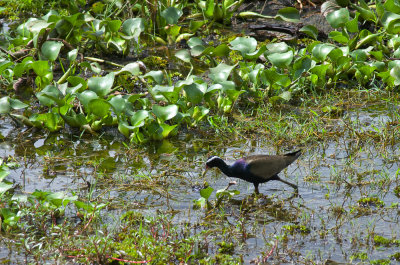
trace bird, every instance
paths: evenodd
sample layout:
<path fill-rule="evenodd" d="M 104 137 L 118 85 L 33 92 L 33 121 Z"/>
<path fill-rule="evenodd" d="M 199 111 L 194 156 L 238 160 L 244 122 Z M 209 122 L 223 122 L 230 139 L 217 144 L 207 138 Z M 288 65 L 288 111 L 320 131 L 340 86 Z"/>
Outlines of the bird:
<path fill-rule="evenodd" d="M 206 169 L 203 174 L 203 177 L 208 169 L 216 167 L 220 169 L 227 176 L 241 179 L 254 184 L 255 193 L 259 195 L 259 191 L 258 187 L 260 183 L 264 183 L 273 180 L 277 180 L 291 186 L 297 193 L 298 189 L 298 186 L 280 178 L 277 174 L 294 162 L 301 154 L 301 150 L 297 151 L 281 155 L 253 155 L 242 158 L 236 161 L 231 165 L 227 165 L 224 160 L 217 156 L 212 156 L 207 159 L 206 164 Z"/>

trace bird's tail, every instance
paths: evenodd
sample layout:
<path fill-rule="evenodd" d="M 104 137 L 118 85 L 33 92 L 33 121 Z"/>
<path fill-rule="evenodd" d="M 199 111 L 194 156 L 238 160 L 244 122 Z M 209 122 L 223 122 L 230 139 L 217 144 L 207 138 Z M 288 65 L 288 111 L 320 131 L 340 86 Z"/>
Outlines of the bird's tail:
<path fill-rule="evenodd" d="M 285 156 L 298 158 L 301 154 L 301 150 L 302 149 L 298 150 L 297 151 L 285 154 L 283 155 Z"/>

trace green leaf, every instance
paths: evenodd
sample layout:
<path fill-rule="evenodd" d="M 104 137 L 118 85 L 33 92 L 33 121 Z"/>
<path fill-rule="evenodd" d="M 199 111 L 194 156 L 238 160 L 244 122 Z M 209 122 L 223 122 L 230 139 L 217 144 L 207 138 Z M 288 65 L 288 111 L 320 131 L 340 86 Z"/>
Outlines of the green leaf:
<path fill-rule="evenodd" d="M 276 16 L 277 19 L 281 19 L 285 21 L 292 22 L 296 23 L 300 21 L 300 16 L 299 11 L 295 8 L 291 7 L 287 7 L 279 10 Z"/>
<path fill-rule="evenodd" d="M 110 72 L 109 74 L 103 77 L 93 77 L 88 80 L 88 87 L 90 90 L 95 92 L 99 97 L 103 97 L 107 95 L 112 91 L 112 87 L 114 82 L 115 74 L 114 72 Z"/>
<path fill-rule="evenodd" d="M 7 96 L 5 97 L 0 98 L 0 114 L 6 114 L 10 113 L 11 109 L 11 105 L 9 101 L 9 97 Z"/>
<path fill-rule="evenodd" d="M 209 77 L 215 82 L 219 83 L 227 80 L 231 72 L 236 65 L 231 66 L 223 63 L 221 63 L 216 67 L 208 69 L 210 70 L 210 72 Z"/>
<path fill-rule="evenodd" d="M 190 48 L 194 48 L 195 46 L 202 45 L 203 47 L 204 43 L 200 38 L 196 37 L 194 37 L 190 38 L 187 42 L 187 44 Z"/>
<path fill-rule="evenodd" d="M 130 119 L 132 126 L 136 128 L 137 127 L 142 127 L 145 123 L 145 122 L 149 117 L 149 112 L 145 110 L 139 110 L 132 115 Z"/>
<path fill-rule="evenodd" d="M 132 37 L 137 39 L 140 35 L 145 29 L 144 22 L 142 18 L 129 18 L 131 19 L 127 19 L 122 25 L 122 32 L 128 36 Z"/>
<path fill-rule="evenodd" d="M 398 14 L 393 13 L 389 12 L 385 12 L 381 20 L 385 28 L 388 32 L 389 33 L 396 34 L 400 32 L 400 15 Z"/>
<path fill-rule="evenodd" d="M 134 76 L 138 76 L 141 72 L 140 67 L 140 63 L 138 62 L 133 62 L 135 63 L 130 63 L 126 65 L 120 70 L 116 72 L 115 71 L 115 75 L 118 75 L 127 73 Z"/>
<path fill-rule="evenodd" d="M 397 66 L 393 67 L 390 71 L 390 75 L 394 78 L 394 83 L 396 86 L 400 85 L 400 66 L 395 65 Z"/>
<path fill-rule="evenodd" d="M 190 54 L 194 57 L 201 56 L 206 48 L 204 48 L 206 47 L 202 45 L 198 45 L 196 46 L 192 48 L 191 47 Z"/>
<path fill-rule="evenodd" d="M 151 71 L 149 72 L 142 77 L 148 78 L 146 77 L 151 77 L 157 84 L 161 84 L 163 82 L 164 76 L 162 71 Z"/>
<path fill-rule="evenodd" d="M 0 182 L 2 182 L 5 178 L 5 177 L 9 175 L 11 173 L 5 168 L 7 167 L 2 167 L 4 166 L 0 167 Z"/>
<path fill-rule="evenodd" d="M 70 51 L 69 51 L 67 55 L 67 59 L 71 62 L 75 61 L 77 57 L 78 53 L 78 49 L 74 49 Z"/>
<path fill-rule="evenodd" d="M 64 104 L 60 102 L 61 100 L 59 99 L 63 96 L 62 94 L 57 87 L 56 87 L 52 85 L 47 85 L 44 89 L 36 94 L 36 96 L 39 100 L 41 104 L 50 107 L 56 104 L 62 105 Z"/>
<path fill-rule="evenodd" d="M 330 25 L 334 28 L 344 27 L 346 23 L 350 20 L 350 17 L 349 12 L 347 8 L 341 8 L 341 9 L 334 11 L 328 14 L 326 18 Z"/>
<path fill-rule="evenodd" d="M 108 27 L 111 32 L 118 32 L 121 26 L 122 22 L 121 20 L 113 20 L 109 21 L 106 21 Z"/>
<path fill-rule="evenodd" d="M 162 129 L 162 138 L 166 138 L 170 136 L 175 128 L 179 125 L 175 124 L 177 125 L 169 125 L 164 123 L 160 125 Z"/>
<path fill-rule="evenodd" d="M 381 0 L 377 0 L 375 1 L 376 7 L 376 12 L 378 16 L 379 19 L 381 19 L 385 11 L 385 9 L 383 5 Z M 389 1 L 385 1 L 386 4 Z M 391 11 L 388 9 L 387 9 L 387 10 Z"/>
<path fill-rule="evenodd" d="M 201 27 L 207 23 L 207 20 L 196 21 L 192 20 L 191 20 L 189 24 L 189 29 L 191 32 L 195 32 Z"/>
<path fill-rule="evenodd" d="M 79 100 L 82 104 L 87 112 L 88 110 L 90 101 L 98 98 L 98 96 L 95 92 L 88 90 L 86 90 L 79 94 L 77 94 L 77 96 Z"/>
<path fill-rule="evenodd" d="M 123 97 L 122 99 L 122 95 L 118 95 L 113 97 L 108 101 L 110 103 L 113 108 L 116 115 L 119 115 L 125 110 L 126 106 L 126 101 Z"/>
<path fill-rule="evenodd" d="M 328 44 L 318 44 L 313 48 L 312 53 L 312 54 L 317 60 L 321 61 L 324 61 L 330 52 L 336 48 L 332 45 Z"/>
<path fill-rule="evenodd" d="M 400 4 L 398 0 L 386 0 L 383 6 L 387 11 L 392 12 L 398 14 L 400 14 Z"/>
<path fill-rule="evenodd" d="M 192 103 L 195 104 L 197 104 L 201 102 L 203 98 L 205 90 L 204 92 L 203 87 L 195 83 L 193 83 L 189 85 L 185 85 L 183 88 L 185 92 L 187 100 Z"/>
<path fill-rule="evenodd" d="M 78 92 L 82 92 L 86 90 L 87 86 L 87 81 L 81 77 L 79 76 L 71 76 L 67 78 L 68 83 L 69 83 L 74 87 L 81 86 L 78 88 Z"/>
<path fill-rule="evenodd" d="M 330 64 L 325 64 L 321 65 L 317 65 L 310 69 L 310 72 L 314 74 L 312 78 L 313 78 L 316 83 L 313 82 L 315 86 L 316 85 L 325 85 L 326 81 L 325 79 L 326 75 L 326 72 L 330 66 Z M 319 81 L 319 83 L 316 82 Z"/>
<path fill-rule="evenodd" d="M 88 107 L 88 111 L 92 113 L 98 117 L 103 118 L 108 115 L 110 114 L 110 110 L 112 105 L 103 99 L 98 98 L 90 101 L 89 100 Z"/>
<path fill-rule="evenodd" d="M 12 109 L 22 109 L 30 106 L 26 104 L 17 99 L 9 98 L 10 105 Z"/>
<path fill-rule="evenodd" d="M 177 24 L 177 23 L 179 19 L 182 15 L 183 14 L 182 10 L 179 9 L 175 7 L 169 7 L 161 12 L 161 17 L 162 17 L 166 20 L 167 24 Z"/>
<path fill-rule="evenodd" d="M 13 62 L 6 60 L 0 59 L 0 73 L 2 73 L 8 68 L 13 65 Z"/>
<path fill-rule="evenodd" d="M 358 21 L 359 13 L 356 13 L 355 17 L 353 17 L 355 18 L 351 20 L 347 22 L 346 22 L 345 26 L 348 31 L 349 32 L 353 33 L 357 33 L 359 31 L 358 26 Z"/>
<path fill-rule="evenodd" d="M 343 57 L 343 51 L 341 49 L 337 48 L 333 49 L 328 55 L 328 56 L 331 62 L 336 63 L 340 60 L 341 57 Z"/>
<path fill-rule="evenodd" d="M 224 56 L 228 56 L 230 51 L 229 46 L 226 44 L 221 44 L 219 45 L 213 49 L 211 54 L 217 56 L 223 57 Z"/>
<path fill-rule="evenodd" d="M 291 63 L 293 59 L 293 55 L 294 56 L 292 51 L 289 51 L 285 53 L 275 53 L 268 56 L 269 61 L 275 66 L 279 68 L 284 68 L 288 67 Z"/>
<path fill-rule="evenodd" d="M 188 50 L 184 49 L 185 50 L 181 50 L 175 53 L 175 56 L 181 60 L 187 63 L 190 63 L 191 58 L 190 54 Z"/>
<path fill-rule="evenodd" d="M 165 31 L 169 37 L 169 38 L 176 39 L 180 32 L 181 26 L 175 25 L 174 25 L 167 27 L 167 29 Z"/>
<path fill-rule="evenodd" d="M 254 52 L 255 51 L 257 47 L 257 40 L 251 37 L 237 37 L 236 39 L 230 42 L 230 45 L 233 47 L 230 49 L 240 51 L 242 55 L 243 55 Z"/>
<path fill-rule="evenodd" d="M 33 123 L 38 122 L 42 122 L 45 126 L 48 129 L 53 132 L 57 130 L 58 129 L 57 122 L 58 120 L 56 116 L 53 112 L 51 112 L 49 113 L 39 114 L 35 116 L 31 116 L 30 119 Z"/>
<path fill-rule="evenodd" d="M 134 127 L 129 125 L 126 121 L 120 120 L 118 122 L 118 129 L 125 137 L 129 138 L 131 133 L 131 129 L 132 130 L 136 129 Z"/>
<path fill-rule="evenodd" d="M 213 18 L 214 12 L 215 7 L 214 0 L 206 0 L 206 4 L 204 13 L 207 18 Z"/>
<path fill-rule="evenodd" d="M 363 49 L 359 49 L 352 51 L 350 54 L 350 56 L 355 60 L 353 61 L 360 62 L 365 62 L 367 60 L 368 56 L 367 51 Z"/>
<path fill-rule="evenodd" d="M 200 196 L 205 199 L 208 200 L 214 190 L 212 187 L 208 186 L 209 187 L 200 190 Z"/>
<path fill-rule="evenodd" d="M 153 105 L 152 110 L 155 115 L 162 123 L 167 120 L 169 120 L 176 116 L 178 112 L 178 106 L 174 104 L 163 107 L 158 105 Z"/>
<path fill-rule="evenodd" d="M 53 62 L 56 60 L 63 45 L 61 42 L 53 41 L 47 41 L 45 42 L 44 42 L 41 48 L 42 56 L 43 54 L 44 58 Z"/>
<path fill-rule="evenodd" d="M 32 34 L 33 32 L 33 35 L 38 35 L 41 30 L 44 29 L 48 28 L 52 25 L 54 25 L 54 23 L 49 23 L 43 20 L 28 20 L 28 21 L 26 24 L 27 27 Z"/>
<path fill-rule="evenodd" d="M 40 60 L 38 61 L 34 61 L 31 65 L 32 68 L 38 76 L 43 77 L 47 74 L 49 73 L 49 66 L 48 61 L 44 61 Z"/>
<path fill-rule="evenodd" d="M 345 35 L 342 34 L 344 33 L 337 31 L 331 31 L 328 36 L 332 39 L 342 44 L 348 44 L 349 40 L 347 36 Z"/>
<path fill-rule="evenodd" d="M 195 121 L 195 124 L 199 122 L 201 120 L 208 114 L 210 110 L 208 108 L 201 106 L 193 106 L 189 111 L 190 114 Z"/>
<path fill-rule="evenodd" d="M 170 103 L 175 103 L 177 102 L 179 98 L 179 94 L 181 90 L 181 87 L 177 86 L 164 86 L 156 85 L 156 86 L 152 88 L 148 88 L 153 97 L 158 101 L 162 100 L 167 101 Z"/>
<path fill-rule="evenodd" d="M 311 37 L 312 38 L 316 40 L 317 40 L 318 36 L 318 30 L 315 26 L 311 25 L 307 25 L 303 27 L 299 30 L 299 31 L 304 33 Z"/>
<path fill-rule="evenodd" d="M 21 63 L 16 64 L 14 68 L 14 76 L 16 77 L 20 77 L 24 74 L 23 73 L 29 72 L 27 71 L 32 68 L 32 63 L 34 62 L 33 57 L 29 57 L 31 56 L 24 58 Z"/>
<path fill-rule="evenodd" d="M 384 60 L 383 59 L 383 53 L 380 49 L 379 51 L 370 51 L 370 54 L 375 57 L 376 60 L 380 61 Z M 383 62 L 379 62 L 381 63 Z"/>
<path fill-rule="evenodd" d="M 359 49 L 361 47 L 365 45 L 367 45 L 371 43 L 372 45 L 376 43 L 378 41 L 379 43 L 379 39 L 378 38 L 381 34 L 382 33 L 370 34 L 372 33 L 365 29 L 361 31 L 359 35 L 360 35 L 360 40 L 358 41 L 356 46 L 355 49 Z M 364 36 L 366 37 L 363 37 Z"/>
<path fill-rule="evenodd" d="M 278 53 L 284 53 L 290 50 L 289 46 L 284 42 L 279 42 L 281 43 L 270 43 L 266 45 L 267 49 L 267 51 L 265 53 L 267 56 L 271 54 Z"/>
<path fill-rule="evenodd" d="M 11 184 L 7 184 L 3 182 L 0 182 L 0 199 L 2 195 L 6 192 L 14 186 Z"/>
<path fill-rule="evenodd" d="M 373 22 L 376 22 L 376 17 L 373 11 L 370 10 L 368 6 L 366 7 L 368 8 L 364 8 L 360 6 L 356 5 L 352 5 L 352 7 L 353 7 L 359 12 L 361 17 L 365 20 L 369 20 Z"/>
<path fill-rule="evenodd" d="M 240 193 L 240 191 L 236 190 L 231 190 L 221 189 L 216 191 L 216 198 L 219 199 L 225 198 L 228 199 L 232 198 L 235 195 L 239 195 Z"/>
<path fill-rule="evenodd" d="M 293 63 L 294 79 L 295 79 L 299 78 L 303 73 L 309 71 L 309 69 L 315 65 L 315 61 L 314 61 L 307 57 L 303 57 L 295 61 L 294 65 Z"/>
<path fill-rule="evenodd" d="M 63 119 L 68 125 L 72 127 L 79 128 L 83 126 L 84 125 L 88 124 L 88 122 L 86 119 L 85 115 L 81 113 L 77 114 L 71 109 L 67 115 L 61 115 L 61 116 Z"/>

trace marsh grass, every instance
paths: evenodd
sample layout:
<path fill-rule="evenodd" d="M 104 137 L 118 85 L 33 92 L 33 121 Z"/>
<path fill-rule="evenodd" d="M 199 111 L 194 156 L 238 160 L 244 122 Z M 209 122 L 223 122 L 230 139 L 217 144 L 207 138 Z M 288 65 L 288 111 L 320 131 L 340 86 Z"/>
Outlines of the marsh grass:
<path fill-rule="evenodd" d="M 399 186 L 398 165 L 399 115 L 393 114 L 389 107 L 399 102 L 395 95 L 383 92 L 379 95 L 374 91 L 328 92 L 318 99 L 303 100 L 299 105 L 272 105 L 268 103 L 223 117 L 206 129 L 210 139 L 188 134 L 184 138 L 136 147 L 124 146 L 104 136 L 94 144 L 85 139 L 80 139 L 80 145 L 73 145 L 73 150 L 60 149 L 54 144 L 62 142 L 67 148 L 71 143 L 66 139 L 49 137 L 40 148 L 41 162 L 35 162 L 34 154 L 24 142 L 16 141 L 15 149 L 26 151 L 17 153 L 9 159 L 25 171 L 37 163 L 43 168 L 43 176 L 57 180 L 61 175 L 75 178 L 68 190 L 96 209 L 96 205 L 107 205 L 95 214 L 68 204 L 64 216 L 56 216 L 39 202 L 32 204 L 17 204 L 25 213 L 16 230 L 2 232 L 2 241 L 8 249 L 18 248 L 29 262 L 42 263 L 50 260 L 64 264 L 76 262 L 82 263 L 145 262 L 157 264 L 170 263 L 205 264 L 237 264 L 253 262 L 272 261 L 277 263 L 318 264 L 331 260 L 341 262 L 368 262 L 372 264 L 384 264 L 397 258 L 395 247 L 399 239 L 397 222 L 399 210 L 397 199 Z M 233 187 L 241 193 L 219 201 L 213 194 L 209 199 L 214 208 L 208 209 L 193 209 L 193 200 L 200 198 L 197 186 L 201 188 L 206 184 L 219 189 L 225 188 L 229 181 L 216 172 L 200 179 L 204 159 L 210 154 L 218 154 L 233 160 L 248 153 L 259 152 L 281 153 L 295 148 L 303 148 L 303 155 L 292 167 L 281 173 L 283 177 L 296 180 L 300 187 L 299 197 L 293 197 L 288 190 L 271 182 L 262 185 L 263 194 L 255 197 L 246 182 L 240 181 Z M 324 106 L 338 106 L 344 111 L 334 114 L 321 111 Z M 112 161 L 108 157 L 110 153 L 102 150 L 101 146 L 111 149 Z"/>

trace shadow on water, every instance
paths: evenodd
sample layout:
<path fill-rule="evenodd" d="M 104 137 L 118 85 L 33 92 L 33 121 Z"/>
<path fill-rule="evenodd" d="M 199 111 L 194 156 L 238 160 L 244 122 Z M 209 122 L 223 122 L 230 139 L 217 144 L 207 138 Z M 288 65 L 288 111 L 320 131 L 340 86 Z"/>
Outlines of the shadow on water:
<path fill-rule="evenodd" d="M 289 263 L 300 260 L 332 260 L 345 263 L 359 248 L 368 253 L 370 258 L 384 258 L 393 253 L 393 248 L 377 249 L 371 245 L 371 237 L 377 234 L 386 237 L 398 236 L 399 226 L 398 199 L 392 190 L 399 185 L 398 174 L 400 152 L 397 146 L 383 146 L 379 143 L 358 141 L 352 138 L 343 138 L 339 141 L 322 142 L 310 148 L 303 148 L 304 152 L 300 158 L 280 174 L 284 178 L 299 184 L 299 196 L 293 196 L 292 190 L 280 182 L 272 181 L 260 186 L 261 195 L 255 197 L 252 184 L 239 180 L 232 188 L 241 192 L 211 211 L 193 209 L 193 201 L 200 198 L 199 191 L 206 183 L 216 190 L 224 189 L 231 179 L 216 170 L 201 177 L 205 161 L 209 155 L 219 155 L 230 163 L 244 155 L 255 153 L 276 154 L 292 150 L 278 150 L 265 139 L 225 139 L 209 135 L 206 140 L 200 135 L 187 134 L 171 139 L 140 146 L 126 145 L 117 133 L 94 139 L 85 135 L 55 134 L 44 135 L 30 130 L 16 130 L 10 120 L 4 120 L 0 126 L 1 135 L 5 136 L 0 145 L 0 157 L 14 159 L 20 166 L 13 168 L 7 179 L 15 184 L 22 193 L 31 193 L 37 189 L 42 190 L 75 192 L 82 196 L 87 195 L 89 184 L 94 190 L 94 196 L 98 196 L 111 204 L 103 212 L 105 219 L 111 222 L 116 219 L 106 216 L 118 216 L 129 210 L 136 209 L 144 214 L 156 215 L 159 210 L 172 214 L 174 223 L 178 225 L 187 223 L 196 224 L 206 230 L 215 231 L 214 238 L 238 242 L 235 253 L 243 256 L 244 262 L 248 263 L 268 251 L 277 237 L 280 241 L 272 258 L 281 263 Z M 359 130 L 368 130 L 387 123 L 390 119 L 378 108 L 374 111 L 362 109 L 350 112 L 350 119 L 361 121 Z M 237 227 L 233 238 L 228 239 L 222 234 L 225 226 Z M 382 201 L 384 207 L 374 204 L 364 203 L 363 199 L 373 197 Z M 215 200 L 215 191 L 208 200 Z M 1 249 L 3 257 L 9 255 Z"/>

